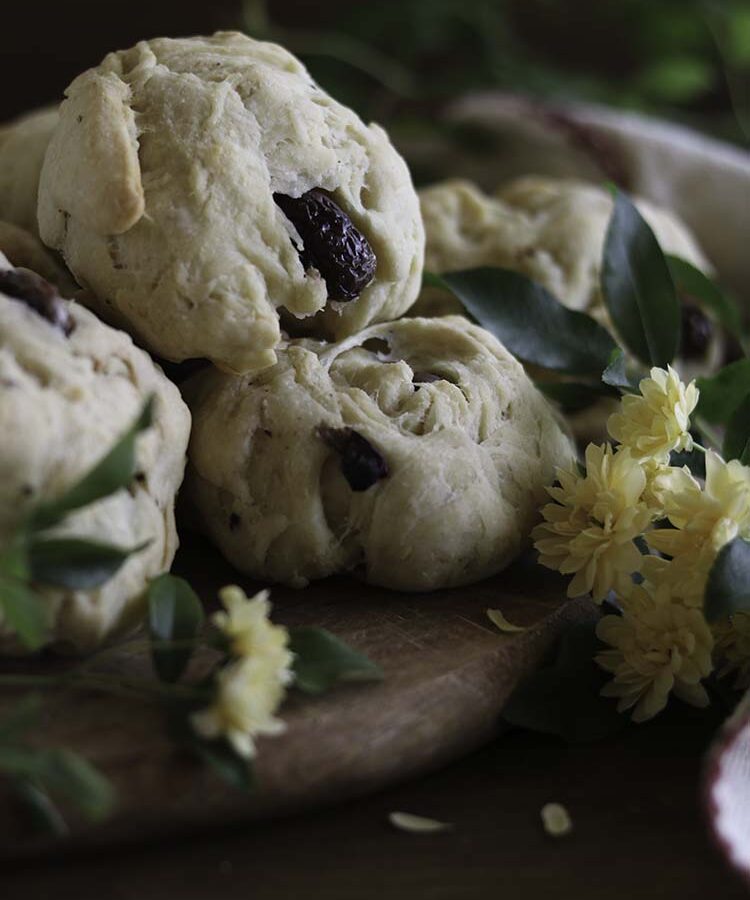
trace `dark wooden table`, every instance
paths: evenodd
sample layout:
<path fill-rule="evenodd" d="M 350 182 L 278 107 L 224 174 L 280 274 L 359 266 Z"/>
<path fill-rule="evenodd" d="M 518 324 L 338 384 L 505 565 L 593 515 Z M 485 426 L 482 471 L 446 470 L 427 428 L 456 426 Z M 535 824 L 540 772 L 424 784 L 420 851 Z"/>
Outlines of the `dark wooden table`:
<path fill-rule="evenodd" d="M 442 771 L 364 799 L 298 817 L 202 834 L 184 840 L 4 866 L 0 881 L 1 900 L 61 898 L 124 900 L 240 900 L 411 898 L 438 900 L 569 898 L 588 900 L 717 898 L 728 900 L 748 895 L 726 868 L 709 841 L 697 798 L 702 755 L 718 723 L 717 715 L 680 708 L 649 725 L 631 728 L 609 741 L 574 748 L 536 734 L 514 732 Z M 396 832 L 386 821 L 391 810 L 404 810 L 454 822 L 455 831 L 429 836 Z M 538 810 L 550 800 L 564 803 L 572 815 L 575 830 L 566 838 L 554 840 L 542 831 Z"/>

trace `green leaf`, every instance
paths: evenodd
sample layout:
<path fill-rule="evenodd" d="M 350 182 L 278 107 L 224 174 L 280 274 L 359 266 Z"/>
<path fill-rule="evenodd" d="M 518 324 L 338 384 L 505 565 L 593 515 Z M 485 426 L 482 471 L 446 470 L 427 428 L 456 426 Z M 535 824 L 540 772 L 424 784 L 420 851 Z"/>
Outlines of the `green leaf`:
<path fill-rule="evenodd" d="M 382 670 L 365 656 L 355 651 L 324 628 L 294 628 L 290 630 L 290 648 L 295 657 L 293 665 L 296 687 L 306 693 L 315 695 L 323 693 L 335 685 L 344 682 L 357 682 L 381 680 L 383 676 Z"/>
<path fill-rule="evenodd" d="M 195 736 L 195 740 L 191 742 L 190 747 L 206 765 L 210 767 L 216 775 L 231 786 L 247 792 L 251 792 L 255 788 L 254 771 L 251 761 L 239 755 L 226 740 L 203 740 Z"/>
<path fill-rule="evenodd" d="M 729 64 L 738 68 L 750 67 L 750 8 L 745 3 L 726 11 L 728 19 L 727 26 L 724 33 L 725 41 L 724 47 Z"/>
<path fill-rule="evenodd" d="M 558 404 L 564 412 L 576 412 L 587 408 L 605 397 L 617 396 L 616 392 L 609 390 L 605 385 L 593 384 L 581 382 L 558 382 L 536 381 L 536 387 L 544 395 Z"/>
<path fill-rule="evenodd" d="M 148 546 L 149 541 L 132 548 L 122 548 L 74 538 L 61 538 L 59 539 L 33 539 L 29 547 L 29 560 L 32 579 L 36 582 L 78 590 L 95 588 L 109 580 L 132 554 L 139 552 Z"/>
<path fill-rule="evenodd" d="M 728 365 L 712 376 L 700 377 L 696 380 L 700 395 L 696 415 L 714 424 L 726 424 L 735 410 L 750 392 L 750 359 L 742 359 Z"/>
<path fill-rule="evenodd" d="M 35 693 L 31 693 L 26 695 L 6 712 L 0 720 L 0 741 L 5 742 L 16 738 L 28 730 L 38 722 L 42 704 L 41 696 Z"/>
<path fill-rule="evenodd" d="M 639 380 L 634 379 L 629 376 L 626 370 L 626 360 L 624 352 L 618 347 L 612 353 L 609 363 L 602 373 L 602 380 L 605 384 L 617 389 L 620 393 L 637 393 L 639 390 Z"/>
<path fill-rule="evenodd" d="M 704 603 L 704 613 L 707 621 L 712 622 L 729 617 L 737 612 L 750 610 L 750 543 L 738 537 L 723 547 L 718 554 L 709 574 L 706 587 Z"/>
<path fill-rule="evenodd" d="M 738 459 L 744 465 L 750 464 L 750 394 L 748 394 L 732 414 L 727 425 L 723 446 L 723 455 L 726 460 Z"/>
<path fill-rule="evenodd" d="M 48 791 L 75 806 L 89 819 L 98 821 L 105 818 L 111 813 L 116 801 L 115 791 L 109 780 L 86 760 L 67 748 L 41 751 L 37 754 L 36 777 Z"/>
<path fill-rule="evenodd" d="M 136 463 L 135 447 L 137 436 L 151 425 L 154 401 L 152 396 L 146 403 L 135 421 L 114 446 L 90 472 L 57 499 L 41 504 L 33 511 L 29 524 L 33 530 L 45 529 L 57 524 L 71 512 L 112 494 L 131 483 L 135 473 Z"/>
<path fill-rule="evenodd" d="M 47 602 L 21 581 L 0 578 L 0 609 L 7 624 L 28 650 L 38 650 L 46 640 L 49 623 L 49 611 Z"/>
<path fill-rule="evenodd" d="M 0 579 L 6 578 L 10 580 L 27 581 L 29 576 L 28 547 L 26 536 L 22 532 L 14 535 L 11 539 L 0 551 Z"/>
<path fill-rule="evenodd" d="M 0 744 L 0 772 L 8 776 L 31 777 L 36 775 L 38 751 L 34 751 L 22 744 Z"/>
<path fill-rule="evenodd" d="M 575 624 L 569 627 L 560 639 L 553 662 L 530 676 L 514 692 L 503 710 L 502 717 L 508 724 L 534 731 L 556 735 L 571 743 L 599 740 L 621 730 L 628 720 L 616 711 L 616 706 L 598 694 L 605 681 L 605 675 L 594 662 L 594 656 L 602 647 L 595 634 L 596 622 Z"/>
<path fill-rule="evenodd" d="M 731 333 L 738 337 L 743 334 L 741 313 L 735 302 L 727 295 L 705 274 L 686 260 L 667 254 L 666 259 L 673 282 L 680 298 L 688 301 L 693 300 L 713 312 L 720 323 Z"/>
<path fill-rule="evenodd" d="M 33 781 L 45 790 L 76 807 L 89 819 L 99 820 L 110 814 L 115 802 L 115 794 L 111 783 L 96 769 L 78 754 L 65 748 L 36 750 L 24 745 L 0 745 L 0 771 L 9 776 Z"/>
<path fill-rule="evenodd" d="M 543 287 L 516 272 L 499 268 L 479 268 L 440 275 L 425 274 L 424 283 L 451 291 L 476 321 L 492 333 L 519 359 L 554 371 L 577 375 L 594 374 L 598 377 L 607 364 L 616 344 L 609 332 L 587 314 L 568 309 Z"/>
<path fill-rule="evenodd" d="M 701 97 L 713 87 L 716 77 L 713 66 L 707 61 L 697 56 L 679 55 L 661 59 L 647 66 L 635 80 L 639 89 L 663 101 L 675 103 L 686 103 Z"/>
<path fill-rule="evenodd" d="M 167 682 L 175 682 L 184 671 L 192 655 L 193 648 L 190 644 L 196 637 L 204 621 L 204 615 L 201 602 L 197 595 L 184 579 L 168 574 L 164 574 L 151 581 L 147 590 L 150 630 L 152 641 L 180 644 L 180 646 L 153 646 L 152 655 L 154 666 L 160 678 Z"/>
<path fill-rule="evenodd" d="M 179 698 L 172 698 L 166 704 L 166 710 L 169 733 L 173 741 L 195 756 L 210 768 L 220 778 L 233 787 L 246 791 L 252 791 L 255 785 L 252 761 L 238 754 L 225 738 L 207 739 L 197 734 L 191 723 L 191 715 L 201 708 L 202 704 L 195 700 L 186 700 Z M 207 680 L 205 687 L 211 686 L 205 698 L 208 703 L 214 687 L 211 681 Z"/>
<path fill-rule="evenodd" d="M 13 778 L 11 783 L 16 799 L 21 803 L 29 818 L 32 826 L 36 832 L 57 837 L 66 837 L 69 833 L 69 829 L 61 813 L 49 795 L 39 786 L 24 778 Z"/>
<path fill-rule="evenodd" d="M 665 258 L 652 231 L 629 198 L 620 191 L 616 191 L 613 211 L 606 234 L 601 274 L 603 296 L 618 334 L 632 353 L 647 365 L 664 367 L 673 361 L 680 343 L 681 309 Z"/>

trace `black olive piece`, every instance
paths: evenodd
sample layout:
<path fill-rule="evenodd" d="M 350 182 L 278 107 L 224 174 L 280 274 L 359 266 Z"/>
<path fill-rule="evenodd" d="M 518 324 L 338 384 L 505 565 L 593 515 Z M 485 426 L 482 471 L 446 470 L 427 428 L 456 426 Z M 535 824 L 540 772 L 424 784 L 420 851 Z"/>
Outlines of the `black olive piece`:
<path fill-rule="evenodd" d="M 233 532 L 237 530 L 241 523 L 241 519 L 239 515 L 233 512 L 229 515 L 229 530 Z"/>
<path fill-rule="evenodd" d="M 704 356 L 708 349 L 714 330 L 713 324 L 703 311 L 696 305 L 682 301 L 682 334 L 680 348 L 680 355 L 685 359 L 696 359 Z"/>
<path fill-rule="evenodd" d="M 341 471 L 353 491 L 358 492 L 364 491 L 389 474 L 388 466 L 382 455 L 361 435 L 350 427 L 336 428 L 321 425 L 318 431 L 322 440 L 338 453 L 341 459 Z"/>
<path fill-rule="evenodd" d="M 443 377 L 430 372 L 417 371 L 413 373 L 412 380 L 413 384 L 421 384 L 432 383 L 443 380 Z"/>
<path fill-rule="evenodd" d="M 14 299 L 22 301 L 48 322 L 63 332 L 64 336 L 69 336 L 75 328 L 75 323 L 65 303 L 54 286 L 31 270 L 19 268 L 0 271 L 0 292 Z"/>
<path fill-rule="evenodd" d="M 377 263 L 376 256 L 367 240 L 341 208 L 321 189 L 312 189 L 296 199 L 279 193 L 274 194 L 274 200 L 289 220 L 293 223 L 305 246 L 299 252 L 300 259 L 305 269 L 314 268 L 319 271 L 326 283 L 329 300 L 349 301 L 357 298 L 374 277 Z"/>

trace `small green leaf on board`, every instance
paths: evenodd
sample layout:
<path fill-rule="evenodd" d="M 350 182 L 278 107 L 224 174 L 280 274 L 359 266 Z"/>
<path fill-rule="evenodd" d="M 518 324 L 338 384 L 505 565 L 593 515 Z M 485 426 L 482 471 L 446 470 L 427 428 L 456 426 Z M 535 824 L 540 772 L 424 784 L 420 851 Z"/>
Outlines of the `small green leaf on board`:
<path fill-rule="evenodd" d="M 307 694 L 321 694 L 340 683 L 351 682 L 378 681 L 383 678 L 382 670 L 364 655 L 354 650 L 323 628 L 301 627 L 290 629 L 290 649 L 294 655 L 293 667 L 296 687 Z"/>
<path fill-rule="evenodd" d="M 187 666 L 194 650 L 193 643 L 197 637 L 204 620 L 203 608 L 199 598 L 186 580 L 169 574 L 164 574 L 151 581 L 147 590 L 150 634 L 152 641 L 152 656 L 155 669 L 162 680 L 168 682 L 178 681 Z"/>

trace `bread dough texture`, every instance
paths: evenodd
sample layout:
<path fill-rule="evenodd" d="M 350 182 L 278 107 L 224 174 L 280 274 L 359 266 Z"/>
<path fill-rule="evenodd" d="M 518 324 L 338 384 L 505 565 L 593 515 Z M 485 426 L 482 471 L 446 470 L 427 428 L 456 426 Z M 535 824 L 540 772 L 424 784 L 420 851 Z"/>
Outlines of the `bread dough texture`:
<path fill-rule="evenodd" d="M 30 269 L 55 285 L 64 297 L 73 298 L 78 289 L 70 274 L 36 236 L 20 227 L 8 222 L 0 221 L 0 252 L 12 266 Z"/>
<path fill-rule="evenodd" d="M 69 86 L 40 180 L 39 215 L 42 240 L 61 251 L 78 281 L 98 298 L 98 312 L 130 330 L 153 351 L 172 361 L 205 356 L 226 370 L 241 373 L 273 363 L 280 338 L 279 309 L 292 320 L 315 317 L 316 335 L 345 336 L 374 321 L 390 320 L 404 313 L 419 292 L 424 240 L 418 201 L 406 165 L 377 124 L 368 126 L 317 87 L 299 61 L 278 45 L 256 41 L 238 33 L 219 33 L 211 37 L 152 40 L 107 56 L 101 65 L 82 74 Z M 376 276 L 357 298 L 346 303 L 329 301 L 326 284 L 316 268 L 304 269 L 298 253 L 300 235 L 275 202 L 274 193 L 296 198 L 316 187 L 327 192 L 365 236 L 377 258 Z"/>
<path fill-rule="evenodd" d="M 155 397 L 154 424 L 137 439 L 138 475 L 132 486 L 71 515 L 55 532 L 130 548 L 148 540 L 149 547 L 129 558 L 120 570 L 97 590 L 43 589 L 51 616 L 50 641 L 64 648 L 85 652 L 137 622 L 142 613 L 140 596 L 149 578 L 169 569 L 178 543 L 174 520 L 174 501 L 183 473 L 190 423 L 189 412 L 178 392 L 146 354 L 134 346 L 130 337 L 103 324 L 90 311 L 71 301 L 62 301 L 74 326 L 69 336 L 21 301 L 0 292 L 0 546 L 6 541 L 37 501 L 56 498 L 93 467 L 136 418 L 149 395 Z M 0 620 L 0 645 L 5 650 L 17 650 L 14 640 Z M 11 268 L 0 253 L 0 269 Z"/>
<path fill-rule="evenodd" d="M 36 110 L 0 127 L 0 218 L 19 226 L 34 235 L 38 236 L 37 211 L 38 184 L 46 150 L 59 118 L 57 105 Z"/>
<path fill-rule="evenodd" d="M 504 568 L 524 548 L 556 466 L 569 464 L 574 453 L 553 412 L 517 362 L 491 334 L 460 316 L 437 319 L 408 319 L 373 326 L 332 346 L 309 340 L 294 341 L 280 353 L 277 365 L 253 376 L 233 377 L 213 370 L 197 374 L 187 388 L 194 419 L 185 487 L 204 528 L 234 566 L 253 576 L 299 587 L 333 573 L 354 569 L 368 582 L 403 591 L 424 591 L 475 582 Z M 343 470 L 347 458 L 335 441 L 350 434 L 349 428 L 373 450 L 382 463 L 371 483 L 354 488 Z"/>
<path fill-rule="evenodd" d="M 425 269 L 438 273 L 485 266 L 504 267 L 520 272 L 546 288 L 566 306 L 572 309 L 595 312 L 603 306 L 599 283 L 600 266 L 606 232 L 613 206 L 611 195 L 603 188 L 581 181 L 535 177 L 525 177 L 501 186 L 494 196 L 485 194 L 470 182 L 462 180 L 445 181 L 421 190 L 420 200 L 427 238 Z M 637 200 L 635 204 L 652 229 L 665 252 L 682 258 L 705 271 L 710 271 L 710 265 L 687 228 L 674 215 L 643 200 Z M 437 311 L 459 312 L 458 301 L 447 299 Z M 424 307 L 422 298 L 413 313 L 419 314 Z"/>

